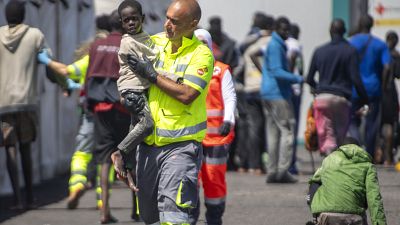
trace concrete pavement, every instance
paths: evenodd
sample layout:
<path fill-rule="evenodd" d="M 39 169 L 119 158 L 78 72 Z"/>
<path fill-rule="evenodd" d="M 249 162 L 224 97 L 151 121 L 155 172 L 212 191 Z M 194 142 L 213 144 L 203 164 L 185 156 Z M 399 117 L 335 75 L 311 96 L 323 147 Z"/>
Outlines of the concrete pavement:
<path fill-rule="evenodd" d="M 266 184 L 264 175 L 262 176 L 229 172 L 227 177 L 229 192 L 226 211 L 223 219 L 225 224 L 230 225 L 250 225 L 254 224 L 273 225 L 298 225 L 305 224 L 311 217 L 305 200 L 305 196 L 308 187 L 307 182 L 311 174 L 310 157 L 304 150 L 299 150 L 299 166 L 300 170 L 304 175 L 298 176 L 300 182 L 296 184 Z M 53 202 L 33 210 L 18 214 L 14 217 L 9 217 L 0 224 L 7 225 L 82 225 L 99 224 L 99 213 L 96 209 L 95 196 L 94 190 L 89 190 L 82 198 L 78 209 L 74 210 L 66 210 L 66 196 L 67 191 L 66 177 L 56 183 L 43 190 L 48 195 L 53 195 Z M 385 210 L 389 225 L 400 225 L 400 173 L 395 172 L 393 168 L 388 168 L 378 167 L 379 179 L 384 202 Z M 112 214 L 120 220 L 119 224 L 144 224 L 142 223 L 135 223 L 130 220 L 131 200 L 129 191 L 120 184 L 113 189 L 111 200 Z M 202 215 L 198 224 L 204 224 L 204 206 L 202 209 Z M 316 161 L 316 165 L 320 166 L 321 158 L 315 154 Z M 60 198 L 60 194 L 55 194 L 61 191 L 63 193 Z"/>

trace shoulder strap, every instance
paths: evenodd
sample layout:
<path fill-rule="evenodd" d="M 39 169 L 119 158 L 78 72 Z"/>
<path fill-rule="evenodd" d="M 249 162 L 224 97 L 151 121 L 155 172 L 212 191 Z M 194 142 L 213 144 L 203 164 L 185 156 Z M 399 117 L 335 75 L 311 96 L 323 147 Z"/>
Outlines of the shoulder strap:
<path fill-rule="evenodd" d="M 369 35 L 368 39 L 366 43 L 361 50 L 359 54 L 359 55 L 360 60 L 361 62 L 364 57 L 366 53 L 366 49 L 367 50 L 370 43 L 372 39 L 372 35 Z"/>

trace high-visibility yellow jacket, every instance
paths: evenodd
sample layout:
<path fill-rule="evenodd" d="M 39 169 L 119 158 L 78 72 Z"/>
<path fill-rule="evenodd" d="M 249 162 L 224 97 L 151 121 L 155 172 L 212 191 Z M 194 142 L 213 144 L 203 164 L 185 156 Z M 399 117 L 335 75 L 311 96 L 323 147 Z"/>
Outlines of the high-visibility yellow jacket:
<path fill-rule="evenodd" d="M 80 83 L 82 85 L 84 84 L 88 66 L 89 64 L 89 56 L 88 54 L 71 64 L 67 66 L 67 70 L 69 74 L 69 77 L 73 80 Z"/>
<path fill-rule="evenodd" d="M 182 45 L 175 54 L 171 52 L 171 42 L 165 37 L 165 33 L 161 33 L 151 37 L 159 50 L 160 54 L 154 65 L 157 71 L 161 74 L 174 74 L 179 77 L 179 81 L 199 91 L 200 95 L 190 104 L 186 105 L 165 93 L 155 85 L 151 85 L 149 92 L 149 104 L 153 119 L 155 124 L 153 133 L 144 140 L 149 145 L 154 145 L 161 146 L 177 142 L 192 140 L 200 142 L 205 138 L 207 122 L 206 107 L 206 98 L 208 90 L 209 82 L 212 76 L 213 70 L 214 59 L 212 54 L 208 47 L 201 42 L 194 36 L 190 39 L 184 37 L 182 41 Z"/>

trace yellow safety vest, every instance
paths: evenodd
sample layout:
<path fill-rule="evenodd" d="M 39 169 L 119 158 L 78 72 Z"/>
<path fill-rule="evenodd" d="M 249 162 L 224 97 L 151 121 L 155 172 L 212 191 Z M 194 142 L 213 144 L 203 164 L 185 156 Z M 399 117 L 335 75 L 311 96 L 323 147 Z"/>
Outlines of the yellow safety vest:
<path fill-rule="evenodd" d="M 149 92 L 149 105 L 155 125 L 153 133 L 144 140 L 149 145 L 154 145 L 161 146 L 177 142 L 192 140 L 200 142 L 204 139 L 206 132 L 207 125 L 206 104 L 206 98 L 208 90 L 209 82 L 212 76 L 214 59 L 210 50 L 193 35 L 193 39 L 183 38 L 182 45 L 175 54 L 171 52 L 171 42 L 165 37 L 165 33 L 161 33 L 151 37 L 160 51 L 159 58 L 155 61 L 154 65 L 157 71 L 161 74 L 175 74 L 181 82 L 199 91 L 200 95 L 189 105 L 184 104 L 162 91 L 155 85 L 151 85 Z"/>

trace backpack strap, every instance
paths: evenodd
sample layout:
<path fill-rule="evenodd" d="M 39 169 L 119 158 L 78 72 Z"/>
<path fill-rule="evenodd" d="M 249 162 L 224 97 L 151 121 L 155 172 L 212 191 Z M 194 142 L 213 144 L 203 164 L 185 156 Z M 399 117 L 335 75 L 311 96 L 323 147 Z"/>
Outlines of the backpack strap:
<path fill-rule="evenodd" d="M 366 49 L 367 50 L 370 43 L 372 39 L 372 35 L 369 35 L 368 39 L 366 43 L 361 50 L 359 54 L 360 63 L 362 61 L 366 53 Z"/>

